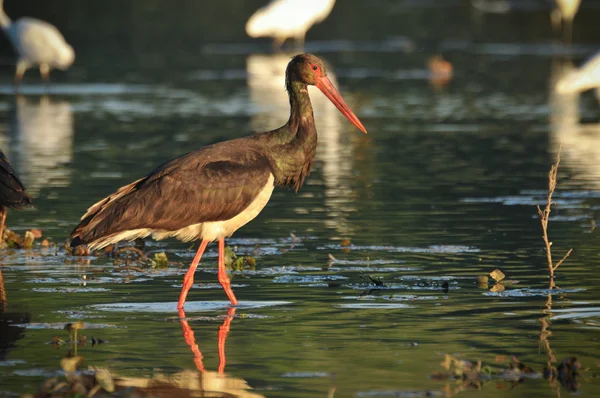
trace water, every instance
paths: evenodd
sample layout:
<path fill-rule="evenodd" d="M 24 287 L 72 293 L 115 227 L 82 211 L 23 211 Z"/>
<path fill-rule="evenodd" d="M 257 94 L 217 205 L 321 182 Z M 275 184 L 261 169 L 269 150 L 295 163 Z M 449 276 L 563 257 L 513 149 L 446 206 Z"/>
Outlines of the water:
<path fill-rule="evenodd" d="M 68 340 L 65 323 L 83 321 L 88 342 L 77 350 L 85 359 L 83 366 L 107 367 L 122 385 L 163 381 L 198 392 L 201 386 L 235 396 L 298 397 L 379 397 L 452 395 L 467 387 L 462 382 L 435 378 L 445 354 L 506 369 L 513 355 L 534 370 L 519 385 L 500 377 L 483 380 L 474 394 L 485 396 L 554 396 L 567 390 L 540 377 L 549 359 L 555 367 L 568 357 L 576 357 L 582 366 L 577 393 L 589 397 L 598 395 L 600 306 L 596 226 L 600 202 L 598 102 L 590 92 L 576 97 L 557 97 L 548 88 L 570 64 L 563 56 L 571 53 L 576 64 L 596 49 L 600 39 L 592 26 L 600 11 L 596 3 L 587 2 L 575 28 L 576 45 L 566 49 L 553 43 L 546 6 L 525 7 L 503 15 L 480 14 L 461 2 L 350 2 L 338 4 L 330 20 L 311 31 L 307 48 L 326 58 L 343 95 L 370 132 L 364 137 L 317 92 L 312 92 L 320 141 L 316 168 L 298 194 L 278 188 L 264 211 L 227 242 L 239 253 L 257 257 L 257 268 L 233 275 L 232 284 L 241 305 L 233 315 L 228 309 L 227 298 L 216 282 L 216 247 L 210 245 L 190 293 L 183 323 L 175 309 L 183 275 L 196 247 L 173 241 L 147 242 L 148 253 L 166 252 L 171 262 L 166 270 L 126 268 L 107 256 L 71 257 L 60 247 L 88 206 L 164 161 L 203 145 L 278 126 L 286 120 L 288 108 L 281 75 L 288 57 L 265 55 L 270 43 L 247 41 L 241 28 L 246 15 L 261 2 L 246 2 L 237 9 L 227 2 L 209 7 L 230 10 L 231 32 L 202 13 L 202 23 L 192 23 L 184 9 L 166 11 L 166 18 L 146 21 L 161 7 L 131 8 L 141 16 L 135 28 L 113 17 L 111 10 L 99 10 L 93 26 L 111 26 L 101 41 L 91 28 L 78 33 L 85 22 L 74 18 L 65 26 L 78 52 L 78 61 L 68 74 L 56 73 L 51 87 L 41 86 L 34 70 L 29 72 L 20 97 L 13 97 L 8 65 L 0 83 L 0 143 L 35 198 L 36 209 L 9 213 L 8 226 L 18 232 L 37 226 L 59 249 L 5 250 L 0 259 L 5 298 L 0 317 L 0 390 L 9 395 L 35 391 L 47 377 L 63 377 L 59 363 L 71 347 L 51 344 L 55 336 Z M 550 294 L 536 205 L 544 205 L 548 171 L 562 142 L 562 158 L 549 231 L 556 261 L 571 247 L 574 251 L 557 272 L 557 290 Z M 428 82 L 427 59 L 440 51 L 454 64 L 455 76 L 449 85 L 438 90 Z M 493 283 L 479 288 L 475 279 L 498 268 L 516 282 L 501 292 L 491 291 Z M 219 338 L 226 349 L 226 364 L 219 358 Z M 230 322 L 227 339 L 221 326 Z M 170 41 L 162 32 L 171 25 Z"/>

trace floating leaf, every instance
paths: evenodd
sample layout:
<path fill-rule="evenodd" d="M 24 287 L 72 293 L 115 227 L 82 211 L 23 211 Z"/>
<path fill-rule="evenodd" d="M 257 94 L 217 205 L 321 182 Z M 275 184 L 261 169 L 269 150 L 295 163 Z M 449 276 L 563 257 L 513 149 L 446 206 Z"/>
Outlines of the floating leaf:
<path fill-rule="evenodd" d="M 34 234 L 30 231 L 26 231 L 25 234 L 22 244 L 22 247 L 26 249 L 31 249 L 35 240 L 35 238 Z"/>
<path fill-rule="evenodd" d="M 21 248 L 22 246 L 23 241 L 20 235 L 10 230 L 5 230 L 4 234 L 4 238 L 6 245 L 10 248 Z"/>
<path fill-rule="evenodd" d="M 490 273 L 490 277 L 491 277 L 497 282 L 498 282 L 504 279 L 505 277 L 504 273 L 501 271 L 497 269 Z"/>
<path fill-rule="evenodd" d="M 42 230 L 40 229 L 32 229 L 30 231 L 36 240 L 42 237 Z"/>
<path fill-rule="evenodd" d="M 340 246 L 343 247 L 350 246 L 351 244 L 351 243 L 350 239 L 344 239 L 340 242 Z"/>
<path fill-rule="evenodd" d="M 43 239 L 41 243 L 41 247 L 48 248 L 46 247 L 50 247 L 50 241 L 49 243 L 48 239 Z"/>
<path fill-rule="evenodd" d="M 224 252 L 225 264 L 227 268 L 231 268 L 232 267 L 234 262 L 237 258 L 236 254 L 234 252 L 230 246 L 226 246 Z"/>
<path fill-rule="evenodd" d="M 72 254 L 75 256 L 88 256 L 90 255 L 90 251 L 88 247 L 84 245 L 79 245 L 74 249 Z"/>
<path fill-rule="evenodd" d="M 480 284 L 487 284 L 488 282 L 488 276 L 478 276 L 477 279 L 477 283 Z"/>
<path fill-rule="evenodd" d="M 504 291 L 505 289 L 505 287 L 501 284 L 496 284 L 489 290 L 492 292 L 499 293 Z"/>
<path fill-rule="evenodd" d="M 155 253 L 154 258 L 151 262 L 151 264 L 152 268 L 157 269 L 163 269 L 168 267 L 168 258 L 165 252 L 161 252 L 159 253 Z"/>
<path fill-rule="evenodd" d="M 245 256 L 246 261 L 249 267 L 253 270 L 255 269 L 256 265 L 256 258 L 251 256 Z"/>
<path fill-rule="evenodd" d="M 244 269 L 244 264 L 245 266 L 246 261 L 244 257 L 238 257 L 233 263 L 232 268 L 237 271 L 240 271 Z"/>

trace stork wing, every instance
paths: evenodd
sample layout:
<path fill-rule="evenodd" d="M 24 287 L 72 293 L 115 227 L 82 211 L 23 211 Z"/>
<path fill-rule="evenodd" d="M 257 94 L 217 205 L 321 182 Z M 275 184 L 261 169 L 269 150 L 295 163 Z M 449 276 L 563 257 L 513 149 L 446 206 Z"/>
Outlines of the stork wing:
<path fill-rule="evenodd" d="M 271 174 L 270 167 L 266 159 L 259 157 L 239 161 L 231 160 L 219 160 L 206 163 L 197 162 L 198 153 L 192 153 L 169 162 L 144 178 L 123 187 L 113 194 L 92 206 L 83 217 L 81 222 L 72 232 L 71 237 L 80 239 L 75 243 L 91 243 L 121 232 L 142 229 L 168 231 L 174 231 L 197 223 L 228 220 L 240 213 L 248 207 L 268 182 Z"/>

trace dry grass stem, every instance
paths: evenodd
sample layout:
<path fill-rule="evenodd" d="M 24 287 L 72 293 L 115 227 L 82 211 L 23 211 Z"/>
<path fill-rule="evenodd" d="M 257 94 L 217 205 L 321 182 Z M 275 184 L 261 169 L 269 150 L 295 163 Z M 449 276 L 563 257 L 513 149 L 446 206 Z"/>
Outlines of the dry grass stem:
<path fill-rule="evenodd" d="M 548 190 L 547 203 L 543 211 L 538 205 L 537 207 L 541 222 L 543 234 L 542 237 L 544 241 L 550 278 L 554 278 L 554 272 L 566 259 L 571 254 L 572 250 L 571 248 L 555 266 L 553 262 L 551 249 L 552 243 L 548 237 L 548 225 L 551 211 L 552 201 L 552 197 L 556 188 L 557 182 L 557 174 L 560 161 L 560 148 L 559 146 L 555 164 L 551 166 L 548 176 Z"/>

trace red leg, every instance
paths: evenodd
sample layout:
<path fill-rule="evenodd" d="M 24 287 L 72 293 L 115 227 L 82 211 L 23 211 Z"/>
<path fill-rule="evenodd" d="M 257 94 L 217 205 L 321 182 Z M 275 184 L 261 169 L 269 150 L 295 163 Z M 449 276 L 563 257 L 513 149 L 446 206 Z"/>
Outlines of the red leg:
<path fill-rule="evenodd" d="M 218 373 L 220 374 L 224 373 L 224 371 L 226 364 L 225 344 L 228 334 L 230 330 L 230 326 L 231 322 L 235 316 L 236 311 L 236 307 L 231 307 L 222 325 L 220 326 L 218 334 L 218 342 L 219 362 Z"/>
<path fill-rule="evenodd" d="M 6 207 L 2 206 L 0 206 L 0 245 L 4 239 L 4 230 L 7 210 Z"/>
<path fill-rule="evenodd" d="M 189 268 L 184 277 L 182 289 L 179 300 L 178 305 L 178 309 L 183 309 L 187 294 L 193 284 L 194 278 L 194 274 L 199 263 L 203 253 L 207 247 L 208 241 L 203 240 Z"/>
<path fill-rule="evenodd" d="M 201 372 L 206 372 L 203 364 L 203 356 L 199 349 L 198 345 L 196 344 L 195 337 L 194 333 L 187 320 L 183 308 L 179 308 L 179 315 L 184 335 L 184 340 L 190 347 L 194 355 L 194 362 L 197 368 Z"/>
<path fill-rule="evenodd" d="M 238 302 L 232 290 L 231 291 L 230 281 L 227 275 L 224 254 L 224 238 L 220 238 L 218 242 L 219 259 L 218 262 L 218 279 L 224 290 L 230 300 L 232 305 L 237 305 Z"/>

